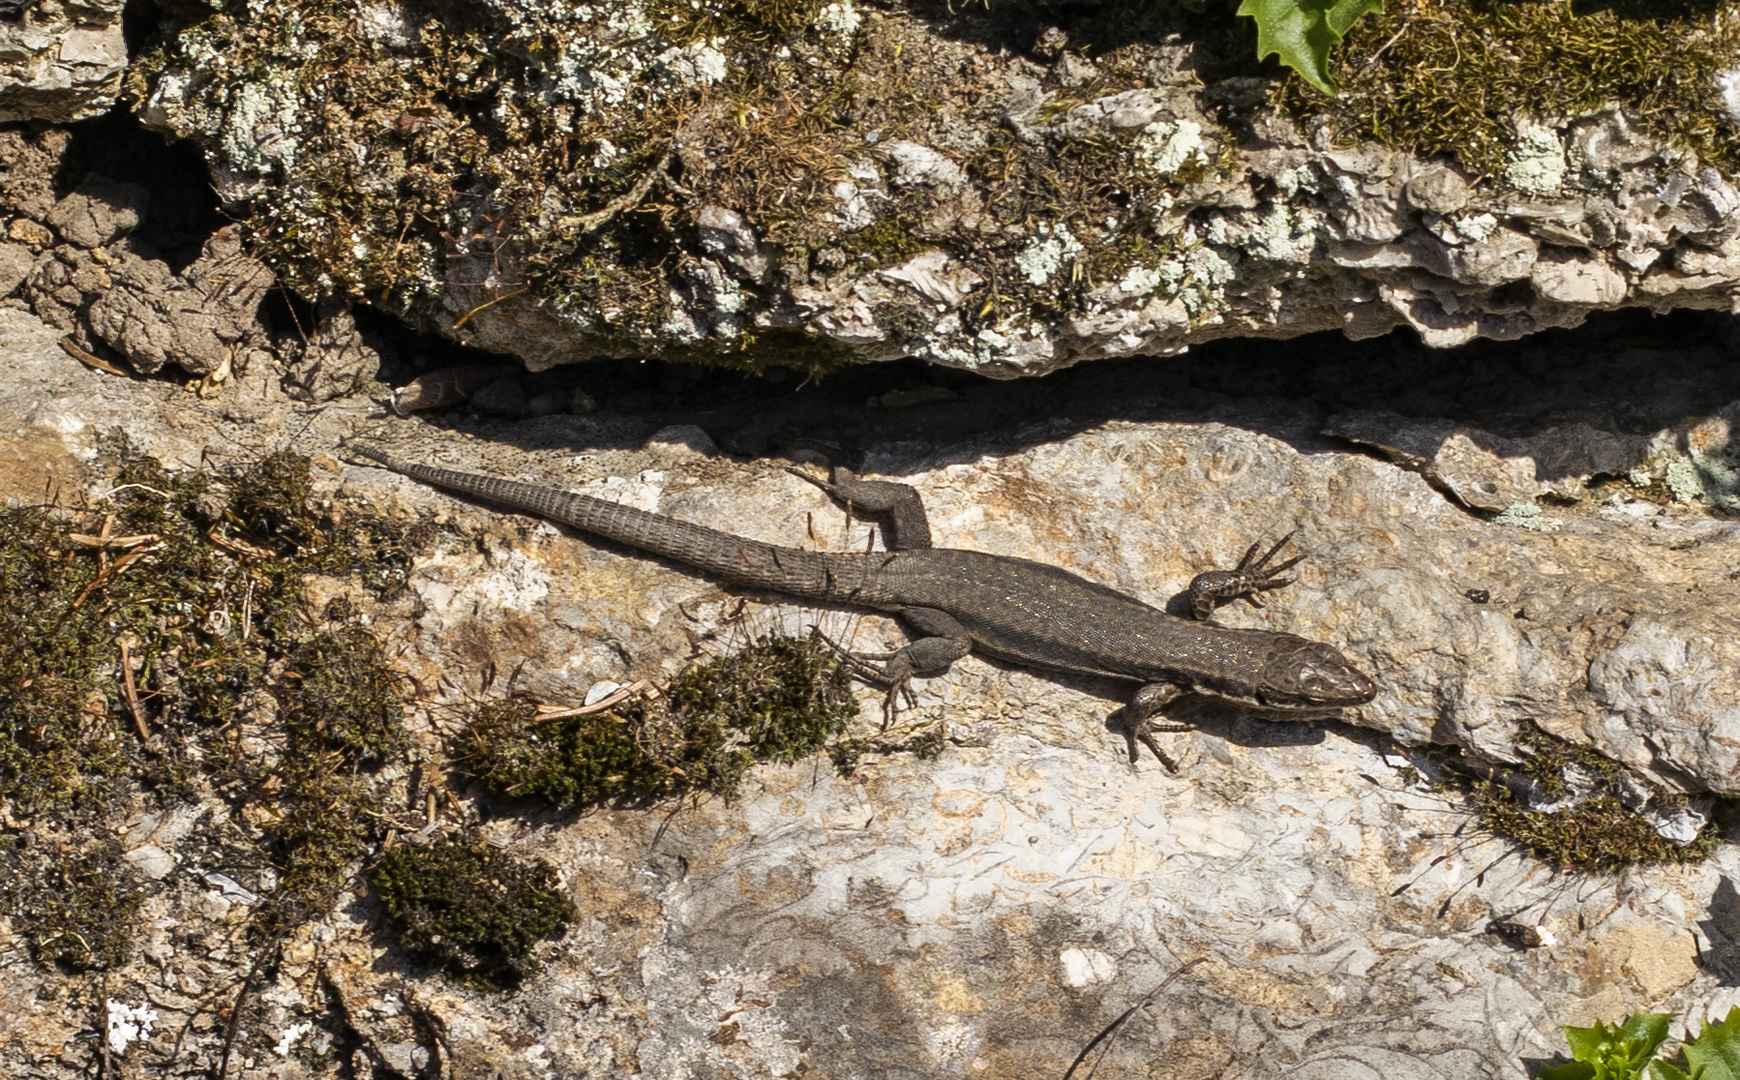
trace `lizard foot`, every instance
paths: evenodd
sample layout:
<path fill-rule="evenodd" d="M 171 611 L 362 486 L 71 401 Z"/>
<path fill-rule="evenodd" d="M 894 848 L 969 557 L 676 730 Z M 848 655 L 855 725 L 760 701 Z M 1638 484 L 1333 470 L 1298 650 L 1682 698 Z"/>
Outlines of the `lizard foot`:
<path fill-rule="evenodd" d="M 1178 732 L 1194 730 L 1191 725 L 1171 722 L 1157 722 L 1150 720 L 1144 720 L 1125 724 L 1125 732 L 1131 764 L 1137 763 L 1139 756 L 1137 745 L 1138 740 L 1147 747 L 1168 771 L 1177 774 L 1180 770 L 1174 759 L 1162 750 L 1153 737 L 1155 732 Z"/>
<path fill-rule="evenodd" d="M 883 727 L 884 731 L 892 723 L 898 712 L 902 698 L 909 709 L 917 706 L 916 696 L 911 686 L 912 674 L 909 663 L 902 664 L 902 653 L 855 653 L 829 637 L 818 628 L 811 626 L 812 630 L 853 673 L 872 685 L 885 690 Z"/>
<path fill-rule="evenodd" d="M 1194 617 L 1206 620 L 1220 603 L 1241 598 L 1256 607 L 1263 607 L 1257 593 L 1284 587 L 1295 580 L 1279 576 L 1303 560 L 1305 556 L 1300 555 L 1270 567 L 1270 560 L 1297 534 L 1295 529 L 1283 537 L 1258 559 L 1256 554 L 1261 542 L 1252 544 L 1234 569 L 1205 572 L 1191 581 L 1189 589 Z"/>
<path fill-rule="evenodd" d="M 1185 693 L 1180 686 L 1167 682 L 1158 682 L 1145 685 L 1138 690 L 1128 705 L 1113 714 L 1112 719 L 1121 724 L 1126 738 L 1130 760 L 1133 766 L 1139 760 L 1138 741 L 1145 745 L 1170 772 L 1178 773 L 1178 767 L 1174 760 L 1162 750 L 1153 738 L 1154 732 L 1179 732 L 1193 730 L 1193 725 L 1162 719 L 1155 719 L 1155 713 Z"/>

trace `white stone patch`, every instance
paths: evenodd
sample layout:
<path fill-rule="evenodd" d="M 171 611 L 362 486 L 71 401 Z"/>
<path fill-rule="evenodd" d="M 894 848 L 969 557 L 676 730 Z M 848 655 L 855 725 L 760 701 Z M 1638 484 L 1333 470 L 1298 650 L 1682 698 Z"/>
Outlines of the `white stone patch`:
<path fill-rule="evenodd" d="M 278 1043 L 274 1048 L 277 1055 L 281 1057 L 288 1057 L 295 1044 L 313 1029 L 314 1025 L 308 1021 L 292 1025 L 283 1032 Z"/>
<path fill-rule="evenodd" d="M 1716 73 L 1714 79 L 1724 111 L 1733 123 L 1740 124 L 1740 68 L 1730 68 Z"/>
<path fill-rule="evenodd" d="M 969 268 L 957 264 L 951 270 L 949 254 L 939 249 L 928 249 L 901 266 L 880 272 L 881 276 L 905 283 L 929 300 L 945 308 L 958 307 L 971 291 L 983 284 L 983 278 Z"/>
<path fill-rule="evenodd" d="M 1192 159 L 1205 160 L 1200 125 L 1188 120 L 1156 121 L 1144 127 L 1138 134 L 1135 141 L 1135 156 L 1138 163 L 1163 176 L 1171 175 Z"/>
<path fill-rule="evenodd" d="M 1064 225 L 1047 225 L 1041 224 L 1027 246 L 1016 256 L 1015 263 L 1030 284 L 1042 285 L 1062 269 L 1064 265 L 1082 250 L 1080 243 Z"/>
<path fill-rule="evenodd" d="M 1509 153 L 1510 162 L 1505 171 L 1505 179 L 1520 190 L 1539 195 L 1555 195 L 1559 193 L 1567 166 L 1564 147 L 1554 130 L 1545 126 L 1525 123 L 1519 126 L 1517 143 Z"/>
<path fill-rule="evenodd" d="M 830 3 L 819 13 L 816 23 L 818 27 L 836 34 L 846 36 L 856 33 L 862 24 L 862 16 L 858 13 L 852 0 L 840 0 L 840 2 Z"/>
<path fill-rule="evenodd" d="M 418 21 L 403 7 L 390 3 L 374 3 L 362 6 L 357 13 L 357 25 L 360 32 L 371 41 L 392 48 L 410 48 L 418 43 Z"/>
<path fill-rule="evenodd" d="M 957 163 L 932 148 L 908 141 L 891 142 L 884 151 L 895 167 L 894 184 L 902 186 L 921 184 L 932 184 L 947 187 L 958 187 L 966 184 L 966 175 Z"/>
<path fill-rule="evenodd" d="M 1467 217 L 1454 219 L 1451 224 L 1456 234 L 1473 243 L 1480 243 L 1489 238 L 1497 227 L 1497 220 L 1491 213 L 1483 213 Z"/>
<path fill-rule="evenodd" d="M 648 470 L 640 473 L 634 478 L 612 477 L 582 485 L 573 490 L 609 502 L 628 506 L 648 512 L 657 512 L 667 475 L 661 470 Z"/>
<path fill-rule="evenodd" d="M 1060 960 L 1064 969 L 1064 977 L 1069 986 L 1078 988 L 1097 983 L 1109 982 L 1116 976 L 1117 966 L 1113 958 L 1098 950 L 1071 947 L 1061 951 Z"/>
<path fill-rule="evenodd" d="M 124 1053 L 134 1041 L 149 1039 L 152 1034 L 152 1027 L 159 1019 L 158 1013 L 144 1004 L 134 1007 L 110 998 L 107 1002 L 107 1039 L 110 1050 L 114 1053 Z"/>

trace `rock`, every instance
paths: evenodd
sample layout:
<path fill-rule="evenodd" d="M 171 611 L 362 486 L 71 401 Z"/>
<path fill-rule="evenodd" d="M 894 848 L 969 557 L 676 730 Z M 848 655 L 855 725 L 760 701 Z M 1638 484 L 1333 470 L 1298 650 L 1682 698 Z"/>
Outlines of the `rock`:
<path fill-rule="evenodd" d="M 1419 172 L 1406 183 L 1404 190 L 1410 205 L 1417 209 L 1442 214 L 1454 213 L 1463 209 L 1468 203 L 1470 194 L 1467 182 L 1452 169 L 1441 165 L 1434 165 Z"/>
<path fill-rule="evenodd" d="M 70 4 L 32 4 L 0 24 L 0 122 L 45 121 L 64 124 L 101 114 L 116 103 L 128 59 L 122 24 L 121 0 L 83 0 Z"/>
<path fill-rule="evenodd" d="M 269 448 L 323 456 L 357 435 L 442 464 L 577 488 L 766 541 L 860 551 L 873 533 L 775 460 L 720 459 L 707 432 L 726 422 L 837 436 L 863 448 L 866 473 L 919 486 L 939 542 L 1046 560 L 1164 605 L 1195 573 L 1298 526 L 1299 580 L 1257 608 L 1226 606 L 1217 619 L 1330 640 L 1378 677 L 1381 697 L 1342 722 L 1266 722 L 1213 706 L 1178 712 L 1196 728 L 1163 735 L 1182 772 L 1129 763 L 1111 715 L 1131 688 L 968 657 L 945 676 L 919 679 L 893 733 L 935 724 L 941 754 L 870 748 L 842 769 L 823 758 L 754 765 L 736 799 L 530 813 L 439 788 L 442 822 L 421 823 L 426 769 L 393 793 L 401 845 L 468 823 L 464 838 L 552 862 L 578 916 L 517 992 L 483 994 L 412 963 L 383 925 L 376 899 L 347 889 L 337 911 L 288 932 L 275 965 L 257 970 L 245 926 L 279 885 L 247 837 L 257 790 L 129 811 L 111 826 L 126 874 L 149 873 L 132 956 L 102 977 L 147 996 L 161 1021 L 119 1056 L 175 1047 L 190 1071 L 216 1073 L 222 1053 L 288 1077 L 439 1069 L 454 1075 L 1062 1075 L 1092 1039 L 1153 992 L 1155 1021 L 1127 1022 L 1100 1074 L 1138 1075 L 1161 1059 L 1202 1076 L 1526 1077 L 1528 1063 L 1564 1050 L 1559 1024 L 1614 1020 L 1635 1006 L 1725 1016 L 1740 967 L 1740 852 L 1723 844 L 1706 863 L 1595 876 L 1559 870 L 1492 839 L 1435 781 L 1431 744 L 1512 777 L 1520 732 L 1541 727 L 1680 790 L 1733 793 L 1737 768 L 1735 524 L 1680 503 L 1595 499 L 1580 478 L 1673 452 L 1715 477 L 1740 410 L 1707 405 L 1737 387 L 1724 344 L 1694 340 L 1681 321 L 1649 349 L 1608 329 L 1571 339 L 1559 365 L 1479 346 L 1442 362 L 1402 342 L 1234 352 L 1232 365 L 1089 364 L 1040 383 L 951 379 L 944 395 L 863 371 L 786 394 L 732 380 L 667 383 L 672 404 L 530 420 L 368 418 L 375 403 L 355 394 L 314 410 L 287 402 L 264 364 L 233 401 L 206 402 L 161 380 L 125 380 L 86 369 L 57 346 L 62 333 L 18 309 L 0 309 L 0 342 L 12 366 L 0 393 L 0 486 L 26 500 L 56 482 L 69 503 L 110 490 L 99 453 L 118 433 L 177 469 L 225 470 Z M 740 594 L 683 567 L 324 456 L 312 497 L 335 517 L 380 512 L 441 530 L 371 623 L 406 686 L 406 722 L 422 760 L 463 761 L 478 688 L 575 705 L 642 678 L 664 682 L 696 654 L 783 629 L 877 650 L 905 635 L 880 615 Z M 13 1038 L 0 1042 L 0 1073 L 64 1080 L 94 1072 L 92 977 L 36 962 L 15 917 L 0 926 L 0 993 Z M 1461 506 L 1443 485 L 1471 491 L 1493 471 L 1557 488 L 1549 532 L 1515 528 Z M 9 856 L 81 841 L 87 818 L 47 815 Z M 253 973 L 252 1010 L 232 1040 L 207 999 Z M 1657 833 L 1695 829 L 1707 803 L 1652 807 L 1621 793 Z M 241 753 L 272 754 L 273 707 L 247 710 Z M 877 691 L 864 686 L 854 735 L 884 740 Z M 324 576 L 305 585 L 315 612 L 355 589 Z M 1438 420 L 1407 417 L 1385 405 L 1444 409 Z M 1318 399 L 1355 402 L 1325 423 Z M 1325 440 L 1324 427 L 1384 454 Z"/>
<path fill-rule="evenodd" d="M 1531 268 L 1530 280 L 1537 294 L 1544 298 L 1587 308 L 1614 305 L 1623 300 L 1627 291 L 1626 278 L 1596 257 L 1556 257 L 1539 259 Z"/>
<path fill-rule="evenodd" d="M 350 395 L 374 378 L 380 366 L 380 358 L 374 349 L 364 343 L 347 304 L 329 301 L 319 305 L 313 332 L 306 341 L 294 338 L 281 341 L 277 352 L 286 369 L 283 381 L 285 392 L 298 401 L 323 402 Z"/>
<path fill-rule="evenodd" d="M 109 244 L 136 229 L 143 218 L 150 201 L 149 192 L 138 184 L 114 181 L 92 173 L 70 194 L 56 204 L 47 216 L 47 222 L 67 241 L 83 248 L 98 248 Z"/>
<path fill-rule="evenodd" d="M 191 374 L 204 375 L 231 365 L 244 368 L 249 353 L 268 344 L 259 316 L 259 304 L 276 281 L 268 269 L 244 253 L 236 230 L 223 230 L 208 241 L 201 256 L 183 275 L 175 275 L 164 262 L 124 254 L 118 262 L 112 286 L 101 289 L 79 289 L 76 279 L 71 284 L 81 298 L 87 292 L 98 295 L 89 308 L 89 325 L 96 338 L 126 357 L 134 369 L 148 375 L 172 362 Z M 63 306 L 70 293 L 64 288 L 55 298 Z"/>
<path fill-rule="evenodd" d="M 799 341 L 814 365 L 910 357 L 999 377 L 1037 375 L 1095 358 L 1175 352 L 1232 333 L 1282 338 L 1330 328 L 1366 338 L 1406 324 L 1439 347 L 1575 325 L 1591 311 L 1614 307 L 1724 306 L 1740 279 L 1731 271 L 1656 276 L 1692 249 L 1719 250 L 1740 235 L 1740 194 L 1716 171 L 1614 88 L 1612 104 L 1577 115 L 1513 116 L 1479 165 L 1409 150 L 1406 137 L 1359 145 L 1307 108 L 1276 112 L 1263 79 L 1219 76 L 1175 30 L 1176 5 L 1163 5 L 1139 33 L 1095 5 L 1039 12 L 1021 4 L 974 10 L 955 33 L 903 0 L 869 10 L 848 0 L 817 6 L 781 33 L 693 34 L 622 0 L 558 9 L 521 0 L 461 0 L 489 33 L 439 42 L 404 36 L 400 8 L 374 6 L 325 22 L 290 17 L 295 0 L 266 0 L 236 17 L 247 57 L 219 68 L 202 34 L 171 32 L 142 77 L 145 122 L 205 147 L 218 191 L 263 234 L 286 238 L 278 268 L 302 295 L 342 293 L 404 310 L 470 344 L 518 357 L 531 371 L 596 357 L 678 349 L 698 360 Z M 1589 251 L 1588 265 L 1533 269 L 1541 244 Z M 355 103 L 311 99 L 300 89 L 324 80 L 360 87 Z M 1067 42 L 1124 41 L 1117 63 L 1067 49 Z M 356 40 L 376 42 L 369 60 L 329 67 Z M 946 251 L 951 285 L 917 260 Z M 458 92 L 419 73 L 466 70 Z M 621 131 L 668 132 L 624 149 Z M 361 105 L 391 91 L 391 118 Z M 883 95 L 843 105 L 847 85 Z M 471 124 L 477 108 L 494 110 L 496 129 Z M 1041 53 L 1012 51 L 1000 43 L 1038 40 Z M 1704 95 L 1675 107 L 1705 117 Z M 1146 282 L 1108 301 L 1107 285 Z M 1498 43 L 1459 43 L 1509 56 Z"/>
<path fill-rule="evenodd" d="M 14 243 L 0 243 L 0 296 L 10 295 L 30 272 L 35 260 L 30 247 L 26 244 Z"/>

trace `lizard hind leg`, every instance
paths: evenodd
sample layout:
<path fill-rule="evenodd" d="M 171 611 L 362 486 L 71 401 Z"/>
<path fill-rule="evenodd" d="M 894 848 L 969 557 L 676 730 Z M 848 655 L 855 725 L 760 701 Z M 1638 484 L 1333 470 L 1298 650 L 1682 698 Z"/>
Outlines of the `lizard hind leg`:
<path fill-rule="evenodd" d="M 1175 761 L 1160 748 L 1152 736 L 1156 732 L 1176 732 L 1192 730 L 1192 725 L 1171 721 L 1153 719 L 1156 713 L 1183 694 L 1184 690 L 1176 684 L 1165 682 L 1144 684 L 1136 693 L 1129 704 L 1112 716 L 1123 725 L 1131 764 L 1138 762 L 1138 741 L 1145 745 L 1170 772 L 1177 773 L 1179 769 Z"/>
<path fill-rule="evenodd" d="M 862 480 L 845 466 L 833 466 L 830 481 L 822 481 L 799 469 L 789 467 L 787 471 L 821 488 L 837 501 L 854 510 L 879 516 L 885 524 L 884 535 L 885 546 L 890 550 L 911 550 L 932 548 L 928 518 L 918 491 L 909 485 L 897 482 Z"/>
<path fill-rule="evenodd" d="M 1296 530 L 1282 537 L 1259 558 L 1255 557 L 1261 542 L 1251 544 L 1234 569 L 1204 572 L 1192 580 L 1188 590 L 1192 604 L 1192 614 L 1199 619 L 1208 619 L 1219 604 L 1236 599 L 1242 599 L 1256 607 L 1263 607 L 1257 593 L 1285 587 L 1295 580 L 1279 576 L 1305 559 L 1303 554 L 1271 566 L 1270 561 L 1296 534 Z"/>
<path fill-rule="evenodd" d="M 871 684 L 885 689 L 884 727 L 893 720 L 903 697 L 909 708 L 917 703 L 910 685 L 914 676 L 943 674 L 958 660 L 970 651 L 971 641 L 964 627 L 946 612 L 933 608 L 907 607 L 898 612 L 901 618 L 919 637 L 899 650 L 884 654 L 853 653 L 824 636 L 824 640 L 854 672 Z"/>

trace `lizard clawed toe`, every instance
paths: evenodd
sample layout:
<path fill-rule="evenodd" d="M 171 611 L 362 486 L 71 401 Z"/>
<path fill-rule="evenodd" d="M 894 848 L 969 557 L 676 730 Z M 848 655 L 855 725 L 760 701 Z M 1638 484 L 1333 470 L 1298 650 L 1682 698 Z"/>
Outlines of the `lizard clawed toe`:
<path fill-rule="evenodd" d="M 903 698 L 907 708 L 915 708 L 917 703 L 916 695 L 911 685 L 912 671 L 889 670 L 900 660 L 900 653 L 854 653 L 812 625 L 810 630 L 855 674 L 873 686 L 884 689 L 883 724 L 884 729 L 896 719 Z"/>
<path fill-rule="evenodd" d="M 1198 575 L 1189 586 L 1193 615 L 1199 619 L 1208 619 L 1220 603 L 1241 599 L 1260 609 L 1263 605 L 1257 594 L 1291 585 L 1296 579 L 1279 576 L 1303 561 L 1306 555 L 1302 554 L 1271 566 L 1270 561 L 1298 532 L 1294 530 L 1284 536 L 1258 558 L 1260 542 L 1251 544 L 1233 570 L 1211 571 Z"/>
<path fill-rule="evenodd" d="M 1139 760 L 1138 741 L 1149 749 L 1160 763 L 1170 772 L 1176 774 L 1180 771 L 1177 762 L 1161 748 L 1153 737 L 1156 732 L 1180 732 L 1194 730 L 1193 725 L 1171 722 L 1157 722 L 1146 719 L 1132 723 L 1125 722 L 1124 729 L 1131 765 L 1137 764 Z"/>

